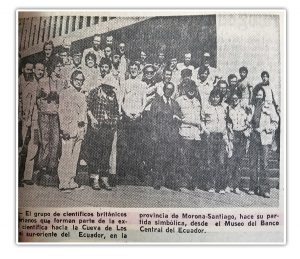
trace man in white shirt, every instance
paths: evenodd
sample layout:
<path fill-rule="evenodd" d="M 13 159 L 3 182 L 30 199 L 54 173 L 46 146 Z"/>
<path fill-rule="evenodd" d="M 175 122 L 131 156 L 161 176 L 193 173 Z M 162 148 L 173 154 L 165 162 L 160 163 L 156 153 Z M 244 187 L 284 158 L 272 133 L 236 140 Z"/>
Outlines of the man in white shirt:
<path fill-rule="evenodd" d="M 195 68 L 194 67 L 191 63 L 192 56 L 190 52 L 188 52 L 184 54 L 184 61 L 183 63 L 179 63 L 178 62 L 177 67 L 180 72 L 184 69 L 190 69 L 192 72 L 193 73 Z"/>
<path fill-rule="evenodd" d="M 103 52 L 100 48 L 101 44 L 101 35 L 99 34 L 95 34 L 93 38 L 92 47 L 84 50 L 83 53 L 83 61 L 84 63 L 85 57 L 89 52 L 94 53 L 96 56 L 96 60 L 97 66 L 100 62 L 101 58 L 105 57 Z M 85 64 L 81 64 L 83 65 Z"/>

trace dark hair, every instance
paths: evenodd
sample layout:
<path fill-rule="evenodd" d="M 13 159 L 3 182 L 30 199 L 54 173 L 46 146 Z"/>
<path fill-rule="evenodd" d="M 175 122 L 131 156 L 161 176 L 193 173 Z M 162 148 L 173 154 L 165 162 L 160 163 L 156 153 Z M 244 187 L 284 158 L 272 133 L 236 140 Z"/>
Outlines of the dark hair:
<path fill-rule="evenodd" d="M 175 90 L 175 85 L 171 82 L 167 82 L 169 83 L 165 83 L 163 87 L 163 91 L 164 93 L 168 85 L 172 85 L 173 91 Z"/>
<path fill-rule="evenodd" d="M 47 68 L 47 72 L 49 76 L 50 76 L 55 69 L 55 68 L 58 64 L 62 64 L 63 66 L 63 59 L 58 56 L 55 56 L 52 61 L 51 64 L 47 67 L 45 68 Z"/>
<path fill-rule="evenodd" d="M 233 96 L 235 96 L 235 94 L 238 98 L 239 99 L 243 98 L 242 97 L 242 90 L 240 88 L 236 88 L 238 89 L 233 90 L 230 95 L 229 100 L 230 104 L 232 101 Z"/>
<path fill-rule="evenodd" d="M 166 72 L 167 71 L 171 72 L 172 75 L 173 73 L 173 71 L 169 68 L 171 67 L 166 66 L 163 71 L 164 75 Z"/>
<path fill-rule="evenodd" d="M 45 50 L 45 48 L 47 45 L 51 45 L 53 50 L 54 50 L 54 45 L 53 41 L 49 40 L 51 41 L 46 41 L 43 46 L 43 50 Z"/>
<path fill-rule="evenodd" d="M 218 88 L 214 88 L 210 93 L 209 98 L 209 102 L 211 103 L 212 98 L 216 96 L 219 96 L 220 98 L 219 105 L 222 101 L 223 97 L 219 89 Z"/>
<path fill-rule="evenodd" d="M 253 101 L 255 105 L 256 101 L 256 97 L 259 91 L 263 91 L 263 99 L 264 101 L 266 97 L 266 93 L 263 87 L 261 86 L 259 86 L 253 89 Z"/>
<path fill-rule="evenodd" d="M 95 53 L 91 52 L 90 52 L 86 54 L 85 59 L 85 64 L 87 64 L 87 60 L 90 58 L 92 58 L 94 60 L 95 64 L 94 66 L 96 67 L 97 63 L 96 65 L 97 61 L 97 58 Z"/>
<path fill-rule="evenodd" d="M 93 38 L 98 37 L 102 38 L 101 37 L 101 34 L 95 34 L 94 33 Z"/>
<path fill-rule="evenodd" d="M 45 67 L 44 68 L 46 67 L 44 63 L 45 62 L 39 61 L 38 61 L 34 63 L 34 67 L 35 69 L 37 64 L 41 64 Z M 28 63 L 28 62 L 27 61 L 27 63 Z"/>
<path fill-rule="evenodd" d="M 182 78 L 185 77 L 191 77 L 192 75 L 192 70 L 187 68 L 185 70 L 184 68 L 181 72 L 181 76 Z"/>
<path fill-rule="evenodd" d="M 209 68 L 203 65 L 200 65 L 198 70 L 198 74 L 199 76 L 204 73 L 207 72 L 209 76 L 209 73 L 210 75 Z"/>
<path fill-rule="evenodd" d="M 218 88 L 220 88 L 220 84 L 226 84 L 226 88 L 228 88 L 228 83 L 224 80 L 219 80 L 216 86 L 216 88 L 220 89 Z"/>
<path fill-rule="evenodd" d="M 99 66 L 101 66 L 105 64 L 107 64 L 111 70 L 112 66 L 112 63 L 110 59 L 105 57 L 103 59 L 102 57 L 99 63 Z"/>
<path fill-rule="evenodd" d="M 261 78 L 265 77 L 263 76 L 266 75 L 267 75 L 268 79 L 269 77 L 269 73 L 267 71 L 263 71 L 261 74 Z"/>
<path fill-rule="evenodd" d="M 85 77 L 82 71 L 78 70 L 75 70 L 71 75 L 70 80 L 72 81 L 80 74 L 82 74 L 83 78 L 84 81 L 85 79 Z"/>
<path fill-rule="evenodd" d="M 234 74 L 230 74 L 228 77 L 228 83 L 232 80 L 230 79 L 236 78 L 238 77 Z"/>
<path fill-rule="evenodd" d="M 244 71 L 248 74 L 248 70 L 247 67 L 243 66 L 239 68 L 239 73 L 240 73 Z"/>

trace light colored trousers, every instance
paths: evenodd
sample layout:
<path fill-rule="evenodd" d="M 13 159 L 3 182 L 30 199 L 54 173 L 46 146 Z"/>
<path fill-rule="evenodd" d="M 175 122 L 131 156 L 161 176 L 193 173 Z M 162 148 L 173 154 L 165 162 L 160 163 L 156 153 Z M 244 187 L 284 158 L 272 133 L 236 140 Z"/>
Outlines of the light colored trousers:
<path fill-rule="evenodd" d="M 38 143 L 37 136 L 34 135 L 37 134 L 38 130 L 38 126 L 37 123 L 33 123 L 31 129 L 31 137 L 29 141 L 28 146 L 26 160 L 24 174 L 24 180 L 32 180 L 33 173 L 34 167 L 35 158 L 37 154 L 38 148 Z M 22 135 L 23 143 L 25 142 L 26 134 L 27 136 L 28 127 L 24 125 L 22 128 Z"/>
<path fill-rule="evenodd" d="M 115 175 L 116 175 L 116 171 L 117 157 L 117 130 L 114 135 L 114 139 L 112 144 L 112 148 L 110 156 L 110 163 L 109 161 L 110 168 L 109 173 Z"/>
<path fill-rule="evenodd" d="M 76 177 L 77 165 L 81 148 L 82 140 L 83 139 L 72 138 L 68 140 L 62 140 L 62 154 L 59 163 L 58 167 L 59 187 L 61 189 L 66 188 L 74 188 L 74 184 L 76 185 L 74 181 L 75 175 Z"/>

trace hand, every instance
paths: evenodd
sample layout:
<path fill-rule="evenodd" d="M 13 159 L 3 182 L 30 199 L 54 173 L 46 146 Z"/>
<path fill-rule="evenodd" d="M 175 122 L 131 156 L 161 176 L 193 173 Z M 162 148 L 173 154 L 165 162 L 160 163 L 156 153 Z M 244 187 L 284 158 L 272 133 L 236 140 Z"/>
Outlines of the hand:
<path fill-rule="evenodd" d="M 95 118 L 91 118 L 91 125 L 93 129 L 97 129 L 98 122 Z"/>
<path fill-rule="evenodd" d="M 65 140 L 69 140 L 70 138 L 70 134 L 65 132 L 63 132 L 62 135 L 62 139 Z"/>
<path fill-rule="evenodd" d="M 181 121 L 181 118 L 179 116 L 175 115 L 173 115 L 173 119 L 179 121 Z"/>

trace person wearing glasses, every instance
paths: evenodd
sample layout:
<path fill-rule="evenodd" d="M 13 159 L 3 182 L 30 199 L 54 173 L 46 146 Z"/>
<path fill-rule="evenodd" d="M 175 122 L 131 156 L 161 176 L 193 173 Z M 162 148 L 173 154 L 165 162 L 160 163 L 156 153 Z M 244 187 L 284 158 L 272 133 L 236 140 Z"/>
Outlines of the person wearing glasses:
<path fill-rule="evenodd" d="M 80 92 L 85 78 L 81 71 L 76 70 L 71 74 L 70 87 L 63 90 L 60 95 L 60 102 L 58 111 L 62 141 L 62 152 L 58 167 L 59 189 L 62 191 L 69 191 L 78 188 L 78 184 L 74 180 L 76 174 L 78 161 L 81 148 L 81 145 L 85 135 L 87 126 L 87 106 L 84 93 Z"/>

